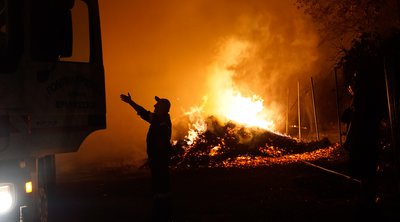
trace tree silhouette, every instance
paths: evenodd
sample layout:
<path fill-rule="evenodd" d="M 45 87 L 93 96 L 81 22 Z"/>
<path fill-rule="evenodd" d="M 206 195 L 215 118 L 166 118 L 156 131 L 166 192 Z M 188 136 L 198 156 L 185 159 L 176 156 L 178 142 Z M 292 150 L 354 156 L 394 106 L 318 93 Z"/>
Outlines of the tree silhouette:
<path fill-rule="evenodd" d="M 339 43 L 341 47 L 348 48 L 352 46 L 352 42 L 360 37 L 365 33 L 373 33 L 382 37 L 385 38 L 392 35 L 393 31 L 400 28 L 400 0 L 296 0 L 296 5 L 299 9 L 303 10 L 305 14 L 308 14 L 317 26 L 323 38 L 323 41 L 327 41 L 337 46 Z"/>

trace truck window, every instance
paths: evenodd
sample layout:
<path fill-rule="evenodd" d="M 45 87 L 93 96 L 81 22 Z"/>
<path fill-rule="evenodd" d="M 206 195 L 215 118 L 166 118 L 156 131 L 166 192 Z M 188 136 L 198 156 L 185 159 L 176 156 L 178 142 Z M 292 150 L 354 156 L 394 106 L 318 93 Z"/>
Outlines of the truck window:
<path fill-rule="evenodd" d="M 8 42 L 7 23 L 7 18 L 6 14 L 7 12 L 7 8 L 5 0 L 0 0 L 0 55 L 4 56 L 5 54 Z"/>
<path fill-rule="evenodd" d="M 33 60 L 46 61 L 57 61 L 61 55 L 69 55 L 71 50 L 72 39 L 71 14 L 70 10 L 73 5 L 73 1 L 67 0 L 38 0 L 32 1 L 31 14 L 31 51 Z"/>
<path fill-rule="evenodd" d="M 80 0 L 76 0 L 74 5 L 72 9 L 72 39 L 72 51 L 71 56 L 60 57 L 60 61 L 83 62 L 89 62 L 90 56 L 90 47 L 89 24 L 89 16 L 88 7 L 84 1 Z"/>
<path fill-rule="evenodd" d="M 23 19 L 21 6 L 19 6 L 23 3 L 19 0 L 0 0 L 0 74 L 7 73 L 12 73 L 17 67 L 18 62 L 23 48 L 23 30 L 22 23 Z"/>

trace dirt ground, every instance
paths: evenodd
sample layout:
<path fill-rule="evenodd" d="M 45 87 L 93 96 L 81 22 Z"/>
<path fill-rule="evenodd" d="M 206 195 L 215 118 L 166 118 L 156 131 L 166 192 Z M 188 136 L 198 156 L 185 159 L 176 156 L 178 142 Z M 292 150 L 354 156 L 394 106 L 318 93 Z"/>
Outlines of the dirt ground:
<path fill-rule="evenodd" d="M 360 184 L 343 176 L 341 176 L 309 165 L 301 162 L 282 165 L 277 165 L 246 169 L 230 168 L 213 168 L 172 170 L 172 206 L 174 221 L 184 222 L 213 221 L 359 221 L 364 217 L 370 217 L 369 212 L 358 211 L 357 196 Z M 148 169 L 109 169 L 87 172 L 77 172 L 69 174 L 59 175 L 57 194 L 50 212 L 50 221 L 64 222 L 97 221 L 150 221 L 152 212 L 152 199 L 150 191 L 150 176 Z M 346 161 L 328 162 L 319 162 L 319 165 L 338 172 L 346 173 Z M 375 214 L 381 221 L 395 221 L 397 215 L 384 209 Z"/>

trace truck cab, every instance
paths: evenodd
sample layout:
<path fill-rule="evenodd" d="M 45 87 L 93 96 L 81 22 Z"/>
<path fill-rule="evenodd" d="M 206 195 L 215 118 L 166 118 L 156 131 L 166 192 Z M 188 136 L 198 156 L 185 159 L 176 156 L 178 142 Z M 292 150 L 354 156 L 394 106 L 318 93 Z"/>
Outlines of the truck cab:
<path fill-rule="evenodd" d="M 55 155 L 59 153 L 76 152 L 86 137 L 93 132 L 106 128 L 106 111 L 104 73 L 98 0 L 0 0 L 0 221 L 48 221 L 48 208 L 51 204 L 51 196 L 56 184 L 55 171 Z"/>

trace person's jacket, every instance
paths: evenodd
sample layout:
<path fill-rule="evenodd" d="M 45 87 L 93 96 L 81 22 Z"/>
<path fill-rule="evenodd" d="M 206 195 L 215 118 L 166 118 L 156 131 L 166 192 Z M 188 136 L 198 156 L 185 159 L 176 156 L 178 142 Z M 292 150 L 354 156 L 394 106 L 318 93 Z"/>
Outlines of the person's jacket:
<path fill-rule="evenodd" d="M 158 114 L 151 112 L 147 110 L 142 107 L 140 107 L 136 113 L 144 120 L 150 123 L 150 126 L 146 137 L 147 151 L 148 157 L 152 159 L 156 159 L 160 158 L 161 159 L 170 158 L 171 152 L 171 137 L 172 129 L 171 131 L 172 126 L 169 113 L 163 114 Z"/>

